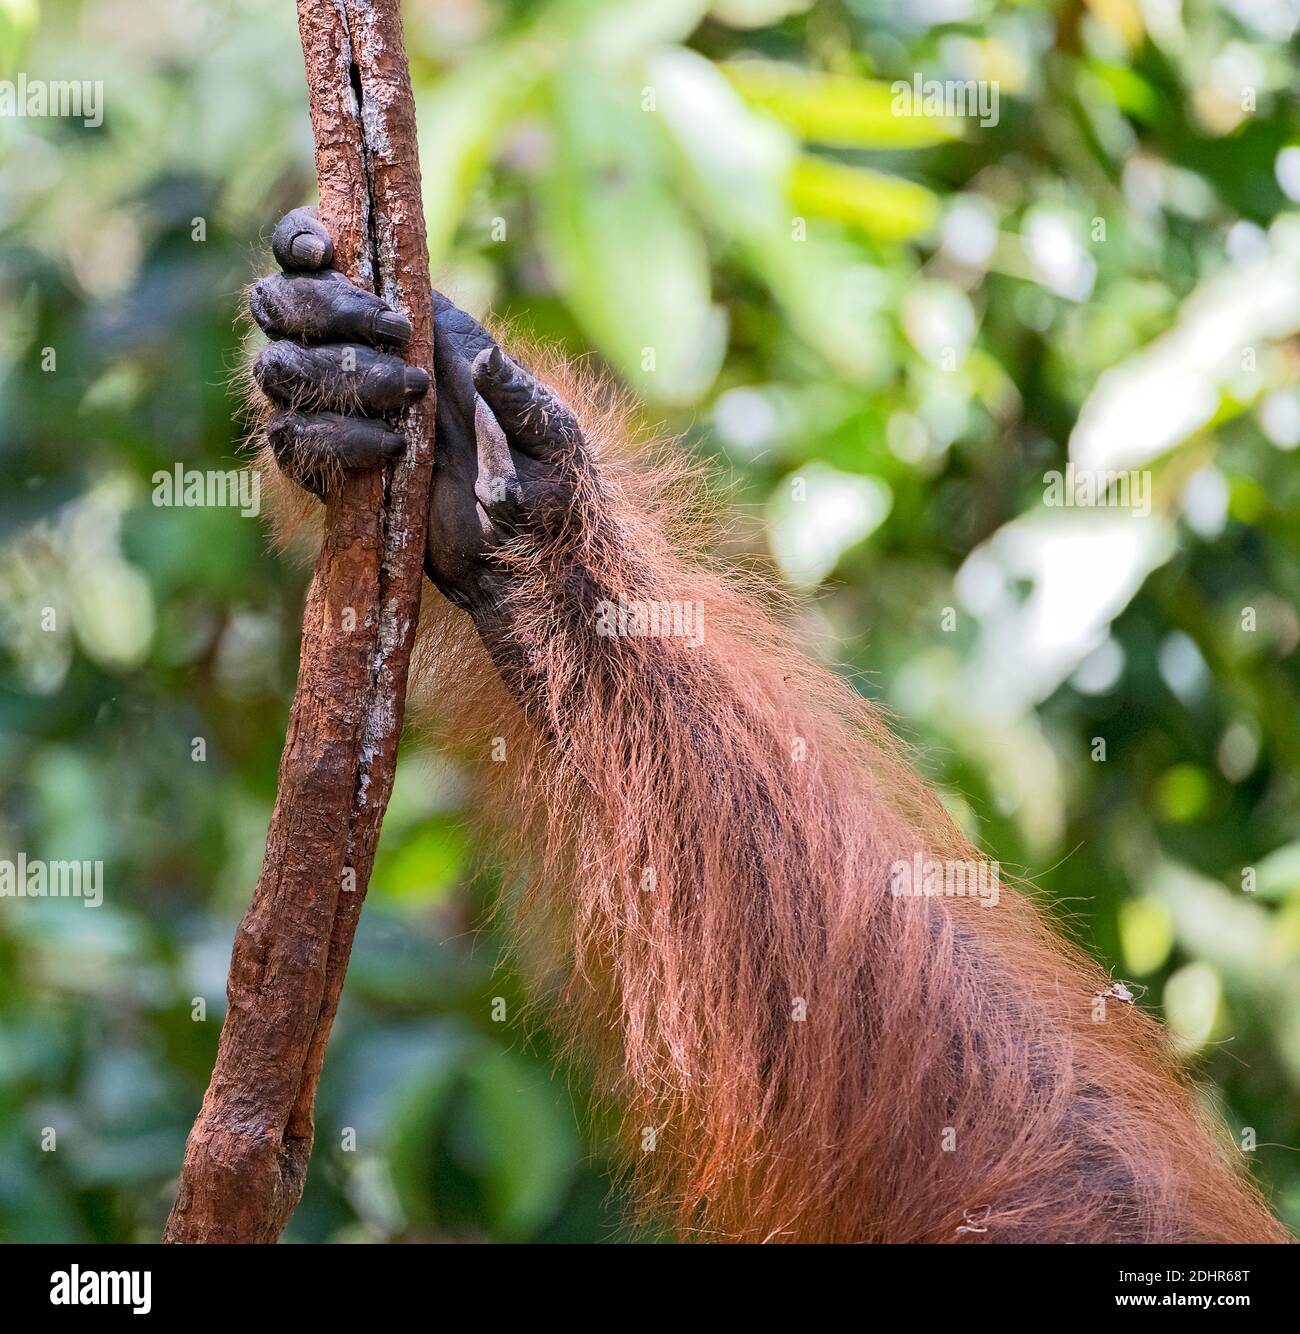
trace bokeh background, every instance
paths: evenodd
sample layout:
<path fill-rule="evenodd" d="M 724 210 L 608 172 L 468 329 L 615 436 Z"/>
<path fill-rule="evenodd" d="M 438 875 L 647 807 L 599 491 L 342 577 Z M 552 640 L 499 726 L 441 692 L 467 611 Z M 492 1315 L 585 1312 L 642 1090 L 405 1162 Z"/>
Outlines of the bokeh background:
<path fill-rule="evenodd" d="M 981 848 L 1037 880 L 1055 915 L 1163 1016 L 1286 1219 L 1300 1227 L 1300 618 L 1300 112 L 1296 111 L 1298 0 L 889 0 L 410 1 L 406 4 L 434 272 L 465 303 L 601 360 L 734 486 L 742 520 L 730 541 L 807 595 L 797 632 L 890 709 Z M 153 1240 L 216 1049 L 229 944 L 259 867 L 294 674 L 306 570 L 268 551 L 262 524 L 231 509 L 157 508 L 149 499 L 157 469 L 235 467 L 242 433 L 229 383 L 245 352 L 238 307 L 276 217 L 313 194 L 312 149 L 293 6 L 248 0 L 0 0 L 0 77 L 103 80 L 104 125 L 0 117 L 0 856 L 105 861 L 106 903 L 0 900 L 0 1240 Z M 465 775 L 415 737 L 402 763 L 321 1094 L 316 1158 L 291 1240 L 618 1240 L 630 1237 L 608 1188 L 606 1134 L 577 1075 L 554 1066 L 546 1029 L 527 1034 L 460 819 Z M 1043 473 L 1070 462 L 1148 474 L 1150 514 L 1045 505 Z M 892 115 L 891 81 L 924 77 L 998 81 L 998 124 Z"/>

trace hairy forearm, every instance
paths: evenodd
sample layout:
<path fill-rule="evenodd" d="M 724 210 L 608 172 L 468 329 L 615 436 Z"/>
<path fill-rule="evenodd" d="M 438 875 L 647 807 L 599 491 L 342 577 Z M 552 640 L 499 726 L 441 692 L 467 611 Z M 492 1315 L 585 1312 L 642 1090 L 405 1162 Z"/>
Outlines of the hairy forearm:
<path fill-rule="evenodd" d="M 568 924 L 572 952 L 569 997 L 591 1046 L 607 1046 L 607 1072 L 629 1109 L 628 1136 L 653 1131 L 654 1152 L 628 1151 L 649 1198 L 671 1201 L 679 1223 L 729 1236 L 843 1240 L 1227 1240 L 1269 1236 L 1274 1225 L 1204 1125 L 1149 1019 L 1117 1003 L 1104 1026 L 1089 1015 L 1105 975 L 1048 931 L 1031 903 L 1008 886 L 997 904 L 893 896 L 889 868 L 914 857 L 977 858 L 912 772 L 869 704 L 794 649 L 787 631 L 725 581 L 676 558 L 657 525 L 612 484 L 562 541 L 515 544 L 500 557 L 510 577 L 478 629 L 516 700 L 541 736 L 545 760 L 520 771 L 520 783 L 546 804 L 534 889 Z M 671 632 L 673 604 L 701 608 L 688 634 L 640 633 L 655 602 Z"/>
<path fill-rule="evenodd" d="M 720 1238 L 857 1241 L 1270 1239 L 1279 1229 L 1234 1167 L 1224 1137 L 1207 1132 L 1153 1022 L 1121 1003 L 1098 1025 L 1091 1016 L 1105 974 L 1047 928 L 1029 898 L 1008 889 L 995 903 L 891 894 L 891 867 L 916 857 L 978 860 L 869 703 L 795 649 L 792 634 L 705 562 L 681 558 L 681 529 L 699 497 L 672 451 L 625 448 L 629 408 L 554 362 L 538 376 L 506 357 L 486 329 L 435 293 L 436 438 L 425 566 L 437 587 L 474 622 L 449 611 L 426 651 L 453 729 L 491 744 L 490 791 L 476 808 L 493 813 L 521 911 L 512 916 L 521 954 L 539 957 L 538 908 L 569 977 L 562 998 L 627 1113 L 622 1146 L 644 1201 L 686 1230 Z M 327 492 L 342 469 L 373 466 L 403 444 L 381 416 L 425 387 L 395 356 L 365 346 L 402 338 L 374 298 L 331 270 L 320 224 L 297 220 L 322 243 L 312 260 L 258 283 L 251 311 L 274 342 L 257 363 L 273 409 L 266 436 L 280 468 L 307 488 Z"/>

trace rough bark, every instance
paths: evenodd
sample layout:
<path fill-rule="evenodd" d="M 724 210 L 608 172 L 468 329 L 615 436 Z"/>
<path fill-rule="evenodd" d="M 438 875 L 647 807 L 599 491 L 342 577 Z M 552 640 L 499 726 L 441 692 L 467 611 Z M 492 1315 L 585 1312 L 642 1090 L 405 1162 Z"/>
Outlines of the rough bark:
<path fill-rule="evenodd" d="M 214 1073 L 185 1150 L 178 1192 L 163 1238 L 169 1242 L 273 1242 L 301 1197 L 312 1146 L 316 1088 L 392 783 L 419 606 L 432 454 L 433 390 L 405 414 L 408 453 L 389 470 L 350 475 L 327 508 L 324 539 L 305 608 L 299 672 L 261 875 L 235 940 L 228 983 L 228 1007 Z M 335 238 L 337 266 L 405 312 L 414 328 L 406 360 L 432 374 L 432 307 L 413 106 L 398 0 L 297 0 L 315 142 L 321 217 Z"/>

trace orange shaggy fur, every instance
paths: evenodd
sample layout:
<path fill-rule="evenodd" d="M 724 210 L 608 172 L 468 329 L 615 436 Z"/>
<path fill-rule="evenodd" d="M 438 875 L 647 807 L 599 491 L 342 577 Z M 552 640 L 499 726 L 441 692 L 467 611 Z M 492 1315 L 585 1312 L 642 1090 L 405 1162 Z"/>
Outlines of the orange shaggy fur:
<path fill-rule="evenodd" d="M 920 779 L 872 703 L 799 652 L 787 627 L 699 551 L 697 490 L 672 452 L 627 443 L 625 407 L 591 378 L 540 354 L 525 358 L 578 413 L 599 460 L 561 537 L 539 545 L 517 538 L 502 557 L 511 566 L 509 692 L 466 615 L 428 590 L 420 691 L 462 745 L 487 762 L 493 738 L 505 738 L 505 762 L 483 764 L 485 798 L 511 874 L 513 927 L 526 957 L 545 939 L 562 960 L 558 1006 L 625 1114 L 622 1141 L 634 1196 L 647 1211 L 694 1239 L 763 1242 L 1245 1242 L 1289 1239 L 1250 1181 L 1230 1136 L 1202 1110 L 1159 1025 L 1135 1006 L 1109 1001 L 1104 1022 L 1093 1022 L 1094 998 L 1110 984 L 1098 965 L 1053 931 L 1029 897 L 1005 885 L 996 908 L 971 899 L 893 896 L 889 867 L 916 854 L 967 861 L 980 858 Z M 619 597 L 704 603 L 703 646 L 668 638 L 597 638 L 594 602 Z"/>

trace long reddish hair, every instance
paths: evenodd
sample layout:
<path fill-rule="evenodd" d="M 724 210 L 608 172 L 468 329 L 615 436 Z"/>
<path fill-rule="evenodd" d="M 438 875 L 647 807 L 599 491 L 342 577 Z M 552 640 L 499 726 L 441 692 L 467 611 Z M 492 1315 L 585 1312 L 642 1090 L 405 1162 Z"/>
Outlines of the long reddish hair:
<path fill-rule="evenodd" d="M 918 857 L 974 863 L 980 856 L 917 775 L 875 706 L 800 651 L 786 622 L 702 553 L 698 488 L 673 450 L 626 442 L 627 409 L 593 379 L 537 354 L 527 359 L 578 411 L 601 466 L 584 480 L 566 532 L 540 543 L 517 538 L 502 556 L 510 568 L 508 689 L 466 615 L 431 593 L 426 603 L 421 695 L 483 766 L 484 798 L 505 867 L 516 950 L 624 1113 L 621 1142 L 633 1197 L 649 1213 L 696 1239 L 821 1242 L 1077 1241 L 1281 1241 L 1289 1238 L 1250 1181 L 1231 1137 L 1202 1108 L 1158 1024 L 1137 1006 L 1103 998 L 1112 985 L 1098 964 L 1050 928 L 1031 897 L 1004 884 L 995 907 L 975 899 L 892 894 L 891 869 Z M 704 606 L 704 640 L 596 635 L 596 603 L 618 599 Z"/>

